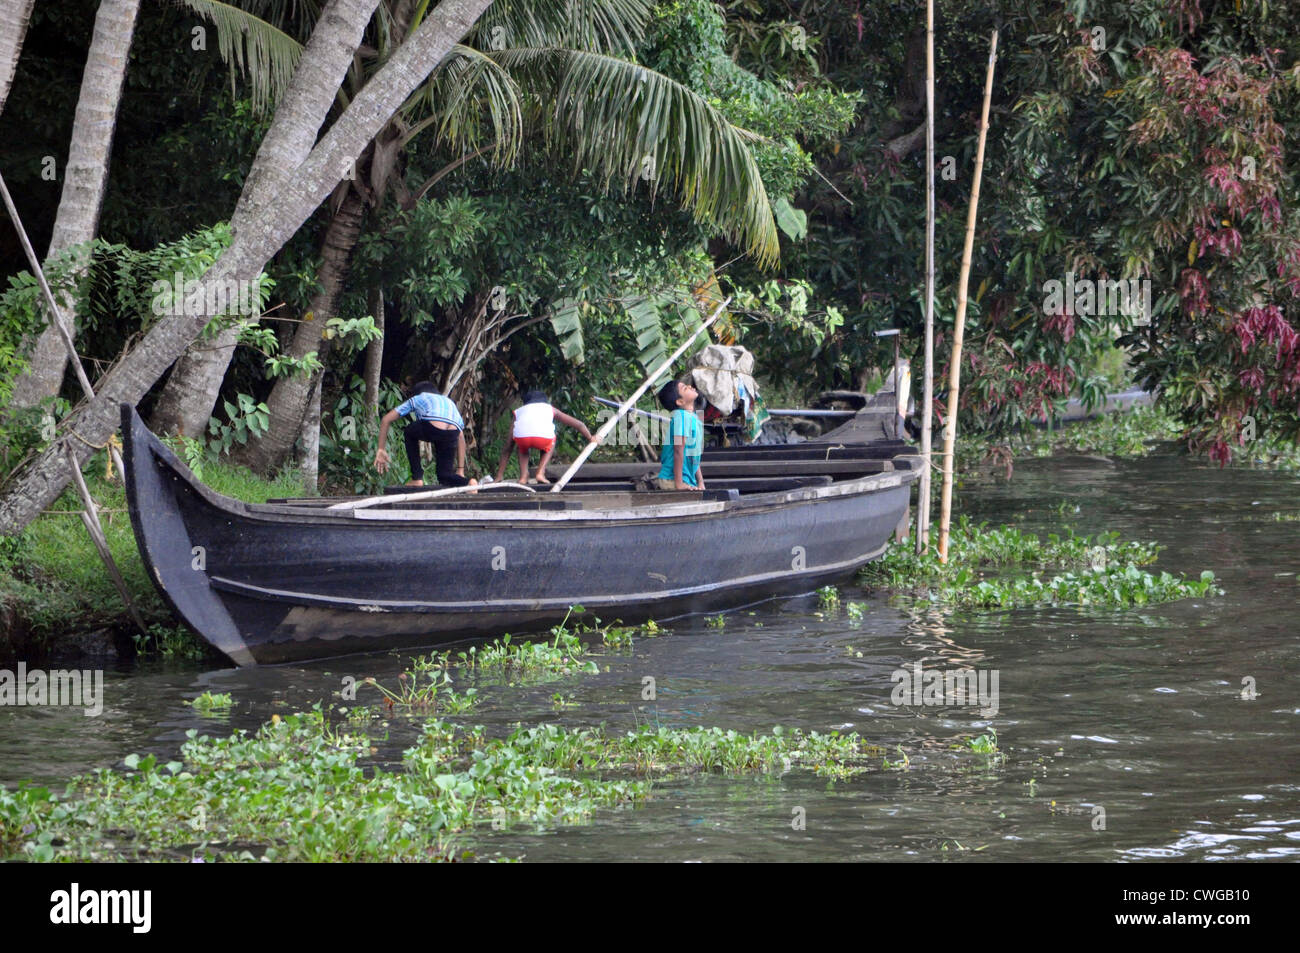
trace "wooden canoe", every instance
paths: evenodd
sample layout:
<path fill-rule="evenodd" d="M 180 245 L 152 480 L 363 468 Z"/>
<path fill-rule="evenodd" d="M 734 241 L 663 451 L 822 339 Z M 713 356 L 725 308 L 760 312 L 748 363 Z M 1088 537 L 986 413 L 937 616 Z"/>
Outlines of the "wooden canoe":
<path fill-rule="evenodd" d="M 687 494 L 577 488 L 524 501 L 501 490 L 422 504 L 397 502 L 369 509 L 327 510 L 315 501 L 251 504 L 224 497 L 207 488 L 148 430 L 133 407 L 121 405 L 128 506 L 142 557 L 151 578 L 178 618 L 239 665 L 291 662 L 388 648 L 434 645 L 469 637 L 531 630 L 554 624 L 577 604 L 605 619 L 632 622 L 740 607 L 777 596 L 803 593 L 847 577 L 881 553 L 906 511 L 911 484 L 919 474 L 917 457 L 897 452 L 883 469 L 879 458 L 822 461 L 798 459 L 734 477 L 736 485 Z M 779 455 L 764 451 L 756 463 L 780 464 Z M 772 490 L 784 478 L 795 485 Z"/>

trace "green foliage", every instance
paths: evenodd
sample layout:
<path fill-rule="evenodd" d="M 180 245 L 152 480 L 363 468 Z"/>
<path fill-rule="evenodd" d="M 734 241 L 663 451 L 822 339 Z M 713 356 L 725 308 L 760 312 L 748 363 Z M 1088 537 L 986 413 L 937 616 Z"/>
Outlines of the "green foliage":
<path fill-rule="evenodd" d="M 24 271 L 8 277 L 8 286 L 0 296 L 0 405 L 7 404 L 11 396 L 14 382 L 26 367 L 35 335 L 45 327 L 48 321 L 47 306 L 36 278 L 31 272 Z M 47 280 L 57 303 L 64 309 L 85 295 L 88 278 L 85 273 L 88 262 L 101 243 L 91 242 L 66 249 L 43 265 Z"/>
<path fill-rule="evenodd" d="M 795 77 L 764 64 L 738 63 L 728 51 L 727 23 L 716 5 L 705 0 L 678 0 L 657 4 L 644 53 L 647 63 L 704 95 L 731 122 L 762 137 L 753 146 L 755 161 L 770 195 L 788 199 L 814 171 L 811 156 L 801 143 L 819 146 L 841 134 L 852 120 L 859 94 L 835 88 L 809 71 Z M 756 64 L 760 75 L 745 67 Z"/>
<path fill-rule="evenodd" d="M 263 402 L 257 402 L 250 394 L 237 394 L 235 405 L 227 400 L 222 403 L 227 419 L 224 423 L 217 417 L 210 418 L 208 428 L 210 436 L 208 450 L 212 460 L 228 452 L 235 443 L 246 445 L 250 437 L 256 439 L 268 432 L 270 420 L 268 406 Z"/>
<path fill-rule="evenodd" d="M 972 752 L 984 755 L 999 761 L 1005 759 L 1005 755 L 999 749 L 997 733 L 995 729 L 990 728 L 989 732 L 976 737 L 967 739 L 965 745 L 966 749 Z"/>
<path fill-rule="evenodd" d="M 365 405 L 365 384 L 361 377 L 353 375 L 347 388 L 340 393 L 333 409 L 322 414 L 320 445 L 320 470 L 326 480 L 327 492 L 342 492 L 348 494 L 375 495 L 381 493 L 386 485 L 404 483 L 410 476 L 405 454 L 400 452 L 390 454 L 391 462 L 387 473 L 382 475 L 375 470 L 373 462 L 378 445 L 378 422 Z M 399 390 L 388 381 L 380 388 L 379 403 L 380 409 L 396 407 L 403 399 Z M 401 447 L 396 437 L 389 433 L 394 446 Z"/>
<path fill-rule="evenodd" d="M 32 543 L 30 531 L 25 531 L 21 534 L 0 536 L 0 572 L 8 572 L 20 565 Z"/>
<path fill-rule="evenodd" d="M 367 678 L 359 684 L 375 687 L 382 695 L 388 707 L 408 712 L 424 714 L 441 712 L 449 715 L 462 714 L 472 710 L 477 703 L 477 689 L 471 688 L 464 693 L 457 693 L 452 688 L 452 680 L 447 670 L 434 668 L 427 659 L 417 659 L 411 668 L 399 675 L 397 688 L 390 690 L 373 678 Z"/>
<path fill-rule="evenodd" d="M 436 322 L 434 311 L 454 306 L 474 289 L 490 284 L 487 276 L 471 276 L 470 271 L 483 238 L 496 226 L 490 202 L 467 195 L 451 195 L 445 198 L 424 198 L 408 210 L 388 210 L 380 228 L 361 235 L 355 256 L 364 287 L 378 279 L 387 290 L 399 293 L 404 303 L 404 319 L 417 327 Z M 479 281 L 471 285 L 471 277 L 479 277 Z"/>
<path fill-rule="evenodd" d="M 193 473 L 196 479 L 203 480 L 204 466 L 209 457 L 209 451 L 207 445 L 201 440 L 181 435 L 174 435 L 161 438 L 170 447 Z"/>
<path fill-rule="evenodd" d="M 206 658 L 211 652 L 206 643 L 184 626 L 165 623 L 155 623 L 148 626 L 147 634 L 133 633 L 132 638 L 138 658 L 157 657 L 165 659 L 181 659 L 193 661 L 200 661 Z"/>
<path fill-rule="evenodd" d="M 219 711 L 228 712 L 233 704 L 233 696 L 228 693 L 216 693 L 205 691 L 192 700 L 186 700 L 185 704 L 192 706 L 197 713 L 208 714 Z"/>
<path fill-rule="evenodd" d="M 476 645 L 454 655 L 455 663 L 470 671 L 522 676 L 532 679 L 567 675 L 579 672 L 593 674 L 598 671 L 597 662 L 585 657 L 588 653 L 577 632 L 570 632 L 563 624 L 552 629 L 555 641 L 528 641 L 513 644 L 509 633 L 480 649 Z"/>
<path fill-rule="evenodd" d="M 302 52 L 302 45 L 281 30 L 235 5 L 214 0 L 178 0 L 186 7 L 216 27 L 219 54 L 230 70 L 232 77 L 237 73 L 249 83 L 255 113 L 265 111 L 285 92 Z"/>
<path fill-rule="evenodd" d="M 1049 457 L 1066 452 L 1102 454 L 1113 457 L 1136 457 L 1146 455 L 1159 443 L 1177 440 L 1184 431 L 1183 423 L 1160 406 L 1104 415 L 1092 420 L 1053 430 L 1029 427 L 1000 439 L 982 434 L 961 437 L 958 443 L 958 463 L 966 469 L 981 461 L 1006 462 L 1007 457 Z"/>

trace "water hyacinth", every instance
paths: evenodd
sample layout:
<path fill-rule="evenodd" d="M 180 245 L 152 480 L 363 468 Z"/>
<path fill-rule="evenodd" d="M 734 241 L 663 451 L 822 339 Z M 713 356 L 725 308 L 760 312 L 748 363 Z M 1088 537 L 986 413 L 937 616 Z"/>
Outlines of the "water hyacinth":
<path fill-rule="evenodd" d="M 1050 605 L 1074 605 L 1122 608 L 1222 594 L 1211 571 L 1203 571 L 1197 581 L 1165 572 L 1154 575 L 1141 568 L 1156 561 L 1160 547 L 1155 543 L 1121 540 L 1116 532 L 1087 536 L 1049 534 L 1043 539 L 1012 527 L 993 528 L 985 524 L 974 525 L 964 518 L 952 529 L 948 564 L 942 564 L 933 548 L 918 557 L 909 546 L 892 546 L 881 559 L 865 567 L 860 576 L 866 584 L 912 596 L 924 601 L 980 608 L 1011 608 Z"/>
<path fill-rule="evenodd" d="M 419 861 L 464 858 L 464 838 L 517 824 L 549 827 L 586 821 L 595 811 L 640 803 L 650 792 L 653 780 L 707 771 L 728 775 L 805 770 L 827 778 L 844 778 L 867 771 L 881 751 L 856 735 L 782 730 L 748 734 L 714 728 L 679 729 L 649 725 L 622 732 L 598 728 L 570 729 L 551 724 L 520 727 L 504 739 L 438 719 L 427 721 L 418 742 L 404 753 L 399 769 L 390 771 L 363 763 L 374 751 L 366 734 L 331 724 L 319 706 L 314 711 L 274 719 L 253 734 L 239 731 L 224 739 L 201 736 L 191 729 L 178 759 L 161 765 L 155 757 L 129 756 L 124 772 L 105 769 L 73 779 L 62 795 L 42 787 L 0 791 L 0 856 L 38 860 Z"/>

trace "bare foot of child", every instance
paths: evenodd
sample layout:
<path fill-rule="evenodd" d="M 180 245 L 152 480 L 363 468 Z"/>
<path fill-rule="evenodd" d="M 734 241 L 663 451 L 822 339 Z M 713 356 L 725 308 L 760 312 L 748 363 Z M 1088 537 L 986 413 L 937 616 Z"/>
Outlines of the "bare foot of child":
<path fill-rule="evenodd" d="M 413 480 L 409 481 L 404 485 L 410 487 L 422 487 L 424 484 L 422 479 L 420 480 Z"/>
<path fill-rule="evenodd" d="M 540 484 L 549 485 L 551 481 L 547 480 L 544 475 L 539 473 L 536 477 L 534 481 L 535 483 Z"/>

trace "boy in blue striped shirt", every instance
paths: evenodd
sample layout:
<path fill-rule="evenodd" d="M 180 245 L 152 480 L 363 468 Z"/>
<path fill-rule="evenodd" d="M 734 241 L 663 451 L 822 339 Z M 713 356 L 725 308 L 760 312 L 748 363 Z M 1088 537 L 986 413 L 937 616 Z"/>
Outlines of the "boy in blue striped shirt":
<path fill-rule="evenodd" d="M 408 486 L 424 486 L 423 469 L 418 446 L 420 441 L 430 442 L 434 448 L 438 484 L 454 487 L 477 484 L 464 476 L 466 446 L 463 431 L 463 420 L 454 402 L 439 393 L 431 382 L 423 381 L 414 385 L 412 397 L 382 417 L 374 464 L 379 473 L 384 474 L 391 460 L 385 448 L 388 429 L 399 417 L 414 413 L 418 419 L 406 427 L 404 434 L 405 445 L 411 476 Z"/>

